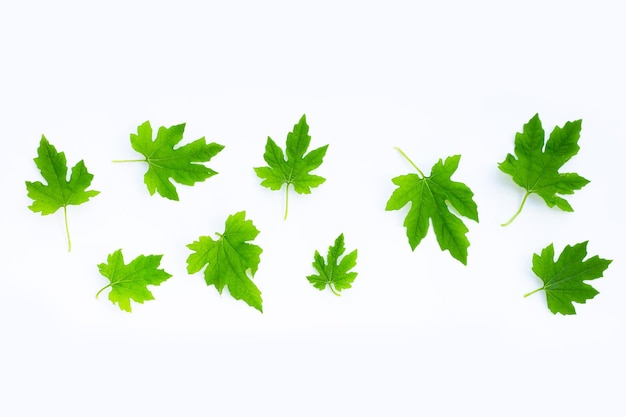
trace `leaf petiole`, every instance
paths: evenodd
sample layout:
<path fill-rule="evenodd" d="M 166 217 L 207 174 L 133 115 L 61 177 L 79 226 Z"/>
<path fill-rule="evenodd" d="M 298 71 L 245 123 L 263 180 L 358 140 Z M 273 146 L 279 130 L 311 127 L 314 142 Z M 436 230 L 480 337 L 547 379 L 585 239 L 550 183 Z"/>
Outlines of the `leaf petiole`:
<path fill-rule="evenodd" d="M 413 166 L 422 177 L 426 177 L 425 176 L 423 173 L 411 159 L 398 147 L 393 147 Z"/>
<path fill-rule="evenodd" d="M 145 159 L 134 159 L 132 160 L 114 160 L 111 162 L 115 163 L 119 163 L 136 162 L 147 162 L 147 160 Z"/>
<path fill-rule="evenodd" d="M 64 214 L 65 227 L 68 245 L 68 252 L 71 252 L 71 242 L 69 228 L 68 224 L 67 211 L 67 206 L 63 206 Z"/>
<path fill-rule="evenodd" d="M 96 295 L 96 299 L 97 299 L 100 293 L 106 289 L 110 287 L 112 287 L 113 283 L 111 281 L 111 283 L 105 286 L 98 291 Z"/>
<path fill-rule="evenodd" d="M 530 195 L 530 192 L 526 192 L 521 203 L 520 207 L 510 220 L 500 225 L 504 227 L 507 226 L 513 222 L 521 212 L 529 195 Z"/>
<path fill-rule="evenodd" d="M 336 291 L 333 286 L 332 283 L 329 282 L 328 285 L 332 293 L 336 295 L 337 296 L 341 296 L 341 294 Z"/>
<path fill-rule="evenodd" d="M 285 209 L 284 220 L 286 220 L 288 215 L 289 194 L 289 187 L 290 183 L 287 183 L 286 187 L 285 198 L 286 203 L 285 204 Z"/>
<path fill-rule="evenodd" d="M 525 298 L 529 296 L 542 290 L 544 290 L 544 287 L 540 287 L 542 288 L 539 288 L 528 293 L 524 295 L 524 299 Z"/>

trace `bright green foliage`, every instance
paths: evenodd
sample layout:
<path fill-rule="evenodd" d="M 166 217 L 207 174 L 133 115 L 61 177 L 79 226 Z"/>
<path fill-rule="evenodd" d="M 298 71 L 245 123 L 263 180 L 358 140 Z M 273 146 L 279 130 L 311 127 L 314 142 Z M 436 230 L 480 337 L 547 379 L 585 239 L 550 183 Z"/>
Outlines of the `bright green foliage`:
<path fill-rule="evenodd" d="M 245 210 L 228 217 L 226 221 L 224 233 L 215 233 L 219 238 L 215 240 L 207 236 L 201 236 L 198 240 L 186 246 L 194 252 L 187 259 L 187 268 L 189 275 L 198 272 L 205 267 L 204 274 L 207 285 L 214 285 L 220 294 L 226 285 L 232 297 L 243 301 L 262 312 L 262 300 L 260 291 L 251 279 L 257 271 L 262 250 L 259 246 L 247 242 L 255 239 L 259 232 L 250 219 L 245 221 Z"/>
<path fill-rule="evenodd" d="M 541 251 L 541 255 L 533 254 L 533 272 L 544 282 L 543 286 L 525 295 L 526 297 L 544 289 L 546 295 L 548 307 L 553 314 L 560 313 L 564 315 L 577 314 L 572 302 L 583 303 L 600 293 L 590 285 L 583 282 L 601 277 L 612 261 L 600 258 L 597 255 L 583 261 L 587 253 L 587 241 L 571 246 L 566 246 L 556 262 L 554 262 L 554 248 L 552 243 Z"/>
<path fill-rule="evenodd" d="M 327 263 L 317 250 L 315 252 L 313 266 L 319 273 L 319 275 L 311 275 L 306 277 L 316 289 L 323 290 L 328 286 L 333 293 L 338 295 L 341 290 L 351 288 L 351 284 L 357 276 L 357 272 L 347 272 L 356 266 L 357 250 L 353 251 L 347 255 L 339 262 L 339 257 L 345 252 L 344 241 L 344 236 L 342 232 L 336 239 L 334 245 L 329 247 L 327 257 Z"/>
<path fill-rule="evenodd" d="M 311 138 L 308 134 L 309 127 L 306 122 L 306 115 L 303 115 L 298 123 L 294 126 L 293 131 L 287 135 L 286 148 L 287 160 L 281 149 L 269 136 L 265 147 L 264 159 L 269 166 L 253 168 L 257 175 L 264 180 L 260 184 L 273 190 L 278 190 L 286 183 L 286 197 L 285 220 L 288 213 L 288 204 L 289 186 L 293 185 L 294 190 L 300 194 L 311 194 L 311 188 L 319 187 L 326 179 L 309 173 L 317 168 L 322 164 L 328 145 L 315 149 L 305 155 L 310 143 Z"/>
<path fill-rule="evenodd" d="M 144 301 L 153 300 L 154 298 L 152 294 L 147 288 L 148 285 L 159 285 L 171 277 L 172 275 L 159 268 L 162 255 L 141 255 L 136 258 L 127 265 L 124 264 L 123 254 L 121 249 L 120 249 L 108 255 L 107 262 L 98 265 L 99 270 L 102 275 L 109 279 L 110 283 L 101 289 L 96 295 L 96 297 L 104 290 L 110 287 L 109 298 L 114 304 L 117 303 L 120 309 L 131 313 L 131 307 L 130 300 L 143 304 Z"/>
<path fill-rule="evenodd" d="M 520 213 L 528 196 L 533 193 L 539 195 L 546 203 L 550 207 L 556 206 L 562 210 L 569 212 L 574 211 L 568 201 L 558 195 L 572 194 L 590 182 L 576 173 L 559 173 L 559 169 L 579 151 L 578 141 L 580 136 L 582 120 L 567 123 L 561 128 L 556 125 L 544 147 L 545 133 L 537 113 L 528 123 L 524 125 L 522 133 L 516 133 L 514 150 L 517 157 L 507 153 L 506 159 L 499 165 L 499 169 L 503 172 L 511 175 L 515 183 L 527 191 L 518 211 L 504 226 L 510 224 Z"/>
<path fill-rule="evenodd" d="M 150 122 L 146 121 L 138 127 L 137 134 L 131 134 L 130 138 L 133 149 L 146 157 L 142 160 L 118 160 L 113 162 L 147 162 L 149 166 L 144 176 L 144 181 L 151 195 L 156 191 L 162 196 L 169 199 L 178 201 L 179 197 L 176 189 L 170 179 L 181 184 L 189 185 L 202 181 L 218 173 L 200 162 L 207 162 L 225 147 L 215 143 L 207 144 L 204 137 L 175 149 L 174 148 L 182 139 L 185 127 L 184 123 L 167 128 L 159 127 L 155 141 L 152 140 L 153 132 Z"/>
<path fill-rule="evenodd" d="M 466 236 L 468 229 L 459 217 L 450 212 L 448 204 L 452 206 L 460 215 L 467 217 L 478 222 L 477 206 L 473 199 L 473 192 L 464 183 L 451 181 L 451 176 L 457 169 L 460 159 L 460 155 L 450 156 L 443 163 L 441 159 L 432 167 L 430 176 L 425 176 L 422 171 L 399 149 L 398 150 L 420 174 L 409 174 L 396 177 L 391 180 L 397 186 L 387 203 L 386 210 L 399 210 L 411 202 L 411 207 L 405 219 L 404 224 L 411 249 L 415 249 L 428 232 L 430 218 L 439 245 L 442 250 L 448 250 L 453 257 L 463 263 L 467 264 L 467 249 L 470 244 Z"/>
<path fill-rule="evenodd" d="M 72 249 L 67 218 L 67 205 L 79 205 L 86 202 L 92 197 L 96 196 L 100 191 L 86 190 L 90 185 L 94 176 L 88 172 L 83 160 L 79 161 L 71 170 L 70 180 L 67 182 L 67 162 L 63 152 L 57 152 L 56 148 L 42 135 L 38 151 L 38 155 L 34 160 L 47 184 L 26 181 L 28 195 L 34 202 L 28 207 L 34 212 L 39 212 L 43 215 L 52 214 L 62 207 L 64 211 L 65 224 L 68 244 L 68 251 Z"/>

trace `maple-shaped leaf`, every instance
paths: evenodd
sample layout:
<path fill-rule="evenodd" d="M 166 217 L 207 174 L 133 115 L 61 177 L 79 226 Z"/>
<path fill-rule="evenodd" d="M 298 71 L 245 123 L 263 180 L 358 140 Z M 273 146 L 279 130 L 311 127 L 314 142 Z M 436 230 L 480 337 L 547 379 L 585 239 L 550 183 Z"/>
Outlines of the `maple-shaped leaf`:
<path fill-rule="evenodd" d="M 264 159 L 269 166 L 253 168 L 257 175 L 264 180 L 260 184 L 273 190 L 278 190 L 286 183 L 285 219 L 287 218 L 288 210 L 289 186 L 293 185 L 294 190 L 300 194 L 310 194 L 312 189 L 325 182 L 325 178 L 309 173 L 322 164 L 328 145 L 317 148 L 305 155 L 310 143 L 311 138 L 308 133 L 309 127 L 306 122 L 306 115 L 303 115 L 292 131 L 288 133 L 286 143 L 286 160 L 282 149 L 268 136 L 264 155 Z"/>
<path fill-rule="evenodd" d="M 576 154 L 580 148 L 578 142 L 580 135 L 582 120 L 568 122 L 561 128 L 556 125 L 544 147 L 545 134 L 538 113 L 523 127 L 522 133 L 516 133 L 514 151 L 517 158 L 509 153 L 498 166 L 501 171 L 512 176 L 515 183 L 526 190 L 519 209 L 511 219 L 502 226 L 508 225 L 520 214 L 526 201 L 530 194 L 538 194 L 550 208 L 556 206 L 564 211 L 573 212 L 572 208 L 568 201 L 558 195 L 572 194 L 590 182 L 576 173 L 560 173 L 559 169 Z"/>
<path fill-rule="evenodd" d="M 40 212 L 43 216 L 56 212 L 59 208 L 63 208 L 68 247 L 68 252 L 72 249 L 67 217 L 67 205 L 79 205 L 86 202 L 100 192 L 93 190 L 87 190 L 94 176 L 88 172 L 83 160 L 79 161 L 72 169 L 69 181 L 67 181 L 67 164 L 64 152 L 57 152 L 56 148 L 42 135 L 41 141 L 37 151 L 38 155 L 34 160 L 47 184 L 38 181 L 34 182 L 26 181 L 27 195 L 34 201 L 28 208 L 34 212 Z"/>
<path fill-rule="evenodd" d="M 467 250 L 470 244 L 466 236 L 468 229 L 459 217 L 451 212 L 448 205 L 452 207 L 461 215 L 478 222 L 477 206 L 473 199 L 473 192 L 465 184 L 451 180 L 451 176 L 457 169 L 460 159 L 460 155 L 450 156 L 444 162 L 440 159 L 433 167 L 429 176 L 425 176 L 421 170 L 414 164 L 402 150 L 396 148 L 418 172 L 396 177 L 391 180 L 398 186 L 392 194 L 386 205 L 386 211 L 399 210 L 410 203 L 411 207 L 405 219 L 404 224 L 411 249 L 415 249 L 426 235 L 431 221 L 439 245 L 442 250 L 448 250 L 453 257 L 466 265 L 468 254 Z"/>
<path fill-rule="evenodd" d="M 317 289 L 322 290 L 328 286 L 333 293 L 338 295 L 341 290 L 351 288 L 351 284 L 357 276 L 357 272 L 347 272 L 356 266 L 357 250 L 355 250 L 346 255 L 339 262 L 339 259 L 345 251 L 344 242 L 344 236 L 342 232 L 336 239 L 333 246 L 329 247 L 326 262 L 317 250 L 315 252 L 313 266 L 319 274 L 307 276 L 308 281 Z"/>
<path fill-rule="evenodd" d="M 108 255 L 107 263 L 98 264 L 99 272 L 111 282 L 96 293 L 96 298 L 104 289 L 111 288 L 108 298 L 113 304 L 117 303 L 120 309 L 128 312 L 132 312 L 130 301 L 131 299 L 136 302 L 142 304 L 146 301 L 155 299 L 147 286 L 152 285 L 156 286 L 169 279 L 172 275 L 159 268 L 162 255 L 141 255 L 126 265 L 123 258 L 122 249 L 118 250 Z"/>
<path fill-rule="evenodd" d="M 587 254 L 587 241 L 571 246 L 566 246 L 555 263 L 554 258 L 555 253 L 553 243 L 542 250 L 541 255 L 533 254 L 532 270 L 545 284 L 541 287 L 523 296 L 526 297 L 539 291 L 544 290 L 546 294 L 547 304 L 552 314 L 560 313 L 564 315 L 577 314 L 572 302 L 584 303 L 599 293 L 596 289 L 583 281 L 601 278 L 612 261 L 596 256 L 583 260 Z"/>
<path fill-rule="evenodd" d="M 189 275 L 201 271 L 205 266 L 204 275 L 207 285 L 214 285 L 220 294 L 227 285 L 231 297 L 243 301 L 262 312 L 262 300 L 260 291 L 251 279 L 257 271 L 262 250 L 259 246 L 248 242 L 254 240 L 259 233 L 252 221 L 245 219 L 245 211 L 241 211 L 228 217 L 225 223 L 225 229 L 223 233 L 216 233 L 219 239 L 215 240 L 208 236 L 202 236 L 196 241 L 186 246 L 194 252 L 187 259 L 187 268 Z"/>
<path fill-rule="evenodd" d="M 185 123 L 168 127 L 159 127 L 155 140 L 153 140 L 153 130 L 148 120 L 137 127 L 137 134 L 131 134 L 130 138 L 131 144 L 134 150 L 144 155 L 145 159 L 131 160 L 117 160 L 113 162 L 148 162 L 148 169 L 144 176 L 144 181 L 147 186 L 150 195 L 154 195 L 155 191 L 165 198 L 178 201 L 179 197 L 175 186 L 171 181 L 190 186 L 218 173 L 201 163 L 207 162 L 225 147 L 216 143 L 207 143 L 203 137 L 180 147 L 174 148 L 182 139 L 185 127 Z"/>

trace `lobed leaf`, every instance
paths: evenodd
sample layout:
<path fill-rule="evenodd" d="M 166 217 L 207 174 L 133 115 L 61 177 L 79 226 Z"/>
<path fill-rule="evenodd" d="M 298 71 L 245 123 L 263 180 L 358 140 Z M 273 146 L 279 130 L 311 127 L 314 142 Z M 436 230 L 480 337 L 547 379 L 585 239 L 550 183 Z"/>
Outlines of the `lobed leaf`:
<path fill-rule="evenodd" d="M 88 172 L 83 160 L 79 161 L 72 169 L 69 181 L 67 179 L 67 164 L 64 152 L 57 152 L 56 148 L 42 135 L 41 141 L 37 151 L 37 156 L 34 161 L 46 183 L 26 181 L 27 195 L 34 201 L 28 208 L 35 213 L 39 212 L 43 215 L 53 214 L 59 209 L 63 207 L 68 245 L 68 250 L 71 250 L 71 245 L 66 208 L 70 205 L 79 205 L 85 203 L 92 197 L 98 195 L 99 191 L 87 190 L 93 179 L 93 175 Z"/>
<path fill-rule="evenodd" d="M 555 254 L 553 244 L 549 245 L 541 251 L 540 255 L 534 253 L 532 263 L 532 271 L 544 282 L 543 286 L 525 295 L 528 296 L 539 291 L 545 290 L 548 307 L 553 314 L 559 313 L 564 315 L 577 314 L 572 302 L 583 303 L 599 294 L 597 290 L 583 281 L 596 279 L 601 277 L 612 261 L 600 258 L 596 255 L 584 261 L 587 251 L 587 241 L 571 246 L 566 246 L 555 263 L 554 258 Z"/>
<path fill-rule="evenodd" d="M 257 271 L 262 251 L 261 247 L 247 242 L 254 240 L 259 233 L 258 229 L 254 226 L 251 220 L 245 220 L 245 210 L 228 217 L 226 221 L 224 233 L 220 234 L 217 240 L 207 236 L 202 236 L 196 241 L 186 246 L 194 252 L 187 257 L 187 270 L 190 275 L 204 269 L 204 275 L 207 285 L 213 285 L 221 295 L 225 286 L 233 298 L 243 301 L 262 312 L 262 300 L 260 291 L 251 279 Z"/>
<path fill-rule="evenodd" d="M 327 261 L 315 250 L 313 266 L 319 273 L 307 276 L 308 281 L 317 289 L 322 290 L 327 287 L 338 296 L 340 291 L 351 288 L 353 282 L 357 275 L 357 272 L 348 272 L 356 266 L 357 250 L 353 251 L 339 260 L 341 256 L 345 251 L 344 240 L 344 236 L 342 232 L 336 239 L 333 246 L 328 247 Z"/>
<path fill-rule="evenodd" d="M 149 120 L 137 127 L 137 134 L 131 134 L 130 141 L 134 150 L 142 154 L 146 158 L 142 160 L 118 161 L 114 162 L 148 162 L 148 169 L 144 176 L 144 181 L 151 196 L 157 191 L 163 197 L 173 200 L 178 201 L 179 197 L 177 190 L 172 181 L 185 185 L 193 185 L 197 182 L 201 182 L 218 173 L 202 163 L 209 161 L 225 147 L 216 143 L 207 143 L 204 137 L 179 147 L 174 148 L 182 140 L 185 127 L 185 123 L 168 127 L 159 127 L 156 139 L 152 140 L 153 132 Z"/>
<path fill-rule="evenodd" d="M 537 113 L 523 128 L 522 132 L 515 135 L 515 156 L 508 154 L 503 162 L 498 165 L 501 171 L 511 176 L 515 183 L 526 190 L 526 194 L 518 211 L 511 220 L 502 225 L 508 225 L 519 215 L 529 194 L 536 194 L 542 198 L 549 207 L 557 207 L 564 211 L 572 212 L 573 209 L 567 200 L 559 196 L 571 194 L 585 186 L 590 181 L 575 173 L 563 173 L 559 172 L 563 165 L 579 152 L 580 148 L 578 144 L 582 124 L 581 120 L 566 122 L 563 128 L 556 126 L 553 130 L 544 148 L 545 133 L 542 126 Z"/>
<path fill-rule="evenodd" d="M 310 194 L 312 189 L 325 182 L 325 178 L 309 173 L 322 164 L 328 145 L 315 149 L 306 154 L 311 138 L 308 133 L 309 127 L 306 122 L 306 115 L 303 115 L 298 123 L 294 126 L 293 131 L 288 133 L 285 152 L 268 136 L 265 148 L 264 159 L 268 166 L 254 168 L 258 177 L 262 179 L 261 185 L 272 190 L 280 190 L 286 183 L 286 199 L 285 220 L 288 212 L 288 200 L 289 186 L 293 185 L 294 190 L 300 194 Z"/>
<path fill-rule="evenodd" d="M 96 297 L 107 288 L 111 288 L 108 298 L 113 304 L 117 304 L 122 311 L 132 312 L 131 300 L 141 304 L 149 300 L 154 300 L 154 296 L 147 287 L 149 285 L 159 285 L 171 277 L 172 275 L 159 268 L 162 255 L 140 255 L 128 264 L 124 264 L 122 249 L 118 250 L 107 256 L 107 263 L 98 264 L 99 272 L 111 282 L 101 289 L 96 295 Z"/>
<path fill-rule="evenodd" d="M 396 177 L 391 180 L 397 187 L 393 192 L 386 205 L 386 211 L 399 210 L 410 203 L 410 208 L 403 224 L 404 224 L 411 249 L 415 250 L 427 233 L 431 222 L 439 245 L 442 250 L 448 250 L 453 257 L 463 263 L 467 265 L 468 248 L 470 244 L 466 234 L 469 230 L 459 217 L 450 212 L 448 205 L 452 206 L 459 214 L 472 220 L 478 222 L 477 206 L 473 199 L 473 192 L 463 183 L 452 181 L 451 177 L 458 167 L 460 155 L 447 157 L 445 162 L 440 159 L 433 167 L 429 176 L 421 176 L 417 174 L 409 174 Z M 400 151 L 409 161 L 414 166 L 413 162 Z"/>

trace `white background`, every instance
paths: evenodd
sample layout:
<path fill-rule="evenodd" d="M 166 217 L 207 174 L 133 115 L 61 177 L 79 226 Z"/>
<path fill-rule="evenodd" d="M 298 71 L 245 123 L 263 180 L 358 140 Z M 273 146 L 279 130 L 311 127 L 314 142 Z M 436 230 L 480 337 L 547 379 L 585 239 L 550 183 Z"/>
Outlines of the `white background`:
<path fill-rule="evenodd" d="M 626 415 L 623 397 L 626 372 L 623 189 L 626 25 L 619 1 L 319 2 L 165 2 L 3 1 L 0 7 L 0 112 L 3 159 L 0 169 L 2 195 L 0 299 L 0 414 L 9 416 L 214 415 L 323 416 L 370 415 L 411 416 Z M 400 146 L 424 172 L 446 155 L 463 154 L 455 179 L 473 188 L 481 222 L 467 221 L 471 243 L 467 267 L 440 251 L 432 233 L 411 253 L 402 224 L 405 213 L 383 211 L 394 186 L 390 179 L 412 169 L 392 147 Z M 564 213 L 531 196 L 521 216 L 509 228 L 499 226 L 515 212 L 524 192 L 496 167 L 513 148 L 514 133 L 538 111 L 547 131 L 570 120 L 584 119 L 579 153 L 565 168 L 592 180 L 587 187 L 568 198 L 576 212 Z M 178 186 L 180 203 L 149 195 L 142 180 L 145 164 L 111 164 L 112 159 L 136 158 L 128 137 L 145 119 L 157 126 L 187 122 L 184 142 L 204 136 L 227 147 L 208 164 L 220 174 L 192 187 Z M 227 216 L 243 209 L 261 231 L 256 241 L 264 250 L 255 282 L 263 292 L 264 314 L 205 285 L 201 274 L 186 274 L 187 243 L 222 230 Z M 568 317 L 549 313 L 543 293 L 521 297 L 541 284 L 531 271 L 531 256 L 553 241 L 557 250 L 588 239 L 589 254 L 615 260 L 602 278 L 592 283 L 601 293 Z M 33 162 L 42 132 L 74 164 L 82 158 L 95 177 L 92 188 L 102 192 L 90 202 L 68 210 L 74 250 L 67 254 L 62 211 L 46 217 L 30 212 L 24 182 L 41 178 Z M 261 187 L 252 167 L 265 165 L 262 156 L 268 134 L 283 146 L 287 133 L 306 112 L 314 147 L 330 144 L 326 159 L 317 172 L 328 180 L 310 195 L 291 195 L 289 220 L 282 220 L 284 194 Z M 96 292 L 107 283 L 95 266 L 120 247 L 128 261 L 140 254 L 164 254 L 161 266 L 174 277 L 152 290 L 156 299 L 125 313 Z M 315 248 L 324 253 L 340 232 L 345 233 L 347 250 L 359 249 L 356 281 L 341 297 L 314 289 L 307 281 Z"/>

